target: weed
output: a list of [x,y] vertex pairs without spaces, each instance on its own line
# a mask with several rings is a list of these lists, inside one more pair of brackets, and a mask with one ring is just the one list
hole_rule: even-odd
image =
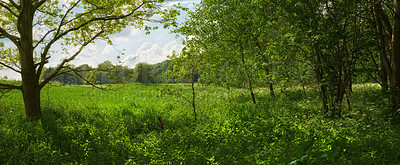
[[[21,92],[12,91],[0,100],[0,164],[280,164],[284,163],[299,164],[393,164],[400,163],[400,155],[397,150],[400,145],[400,129],[397,122],[387,113],[389,102],[374,84],[355,85],[352,99],[353,111],[347,112],[340,118],[328,118],[323,115],[317,93],[313,91],[301,91],[289,89],[279,93],[273,98],[264,90],[258,90],[257,96],[259,101],[256,106],[242,89],[226,89],[214,86],[204,87],[196,93],[205,99],[198,105],[199,118],[195,123],[190,108],[186,103],[174,97],[163,95],[156,91],[161,85],[128,84],[118,91],[104,91],[84,86],[52,86],[42,92],[43,115],[40,120],[32,121],[26,119],[23,108]],[[190,95],[190,86],[170,85],[170,89],[179,89],[182,95]],[[160,115],[163,123],[163,131],[160,131]]]

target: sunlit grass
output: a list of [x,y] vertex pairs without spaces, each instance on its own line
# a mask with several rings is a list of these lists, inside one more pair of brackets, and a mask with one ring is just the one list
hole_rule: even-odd
[[[346,112],[341,118],[326,117],[322,111],[319,94],[312,90],[303,91],[297,88],[277,92],[275,97],[270,97],[268,89],[256,89],[257,102],[254,106],[246,89],[226,89],[221,87],[196,85],[198,102],[198,120],[194,121],[192,107],[181,98],[162,94],[156,88],[166,88],[183,89],[182,94],[186,97],[190,97],[190,87],[185,84],[157,85],[128,84],[115,86],[118,90],[101,90],[88,86],[47,86],[42,91],[42,105],[43,115],[39,120],[31,121],[25,117],[20,91],[11,91],[0,102],[0,164],[114,164],[277,164],[285,164],[303,158],[310,164],[400,164],[400,155],[397,151],[400,144],[400,129],[393,116],[388,114],[388,100],[381,94],[379,86],[372,84],[360,84],[353,87],[354,92],[351,97],[353,112]],[[162,118],[164,129],[160,130],[158,115]]]

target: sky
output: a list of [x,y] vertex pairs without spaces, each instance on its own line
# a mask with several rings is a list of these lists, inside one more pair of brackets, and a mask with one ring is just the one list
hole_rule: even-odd
[[[169,29],[163,29],[162,25],[158,25],[160,28],[152,31],[148,36],[145,30],[136,29],[132,27],[127,27],[119,33],[111,35],[110,38],[114,44],[113,46],[107,45],[106,41],[96,40],[95,43],[89,45],[70,63],[76,66],[84,64],[88,64],[95,67],[99,64],[107,60],[111,61],[114,64],[121,64],[133,68],[138,62],[145,62],[151,64],[155,64],[168,59],[166,55],[171,55],[173,51],[178,52],[183,48],[182,39],[176,37],[176,34],[171,34]],[[20,75],[8,69],[0,70],[0,78],[6,76],[10,79],[21,80]],[[46,67],[53,66],[57,66],[65,56],[61,55],[52,55]],[[179,0],[179,2],[182,6],[190,9],[194,9],[194,3],[199,3],[201,0]],[[186,12],[181,11],[181,16],[178,17],[178,21],[182,23],[186,17]],[[117,56],[121,55],[121,52],[125,53],[118,60]],[[73,52],[78,48],[72,48],[69,52]],[[157,25],[152,23],[149,25]]]

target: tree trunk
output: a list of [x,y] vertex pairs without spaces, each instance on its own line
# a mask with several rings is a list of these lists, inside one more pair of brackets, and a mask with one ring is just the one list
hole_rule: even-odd
[[270,93],[273,98],[275,96],[274,91],[273,84],[271,83],[269,83]]
[[33,83],[35,82],[31,80],[33,76],[23,76],[22,81],[22,90],[23,98],[25,106],[26,114],[29,117],[34,117],[39,116],[41,115],[40,100],[40,90],[39,85]]
[[322,67],[321,58],[319,54],[317,56],[316,64],[315,64],[316,66],[315,70],[317,81],[320,85],[321,95],[323,108],[326,114],[327,113],[329,112],[328,102],[327,91],[326,85],[321,82],[323,78],[323,71]]
[[383,17],[385,17],[383,12],[382,7],[380,2],[376,3],[372,0],[369,0],[370,3],[374,4],[372,10],[373,8],[373,15],[376,25],[376,39],[379,44],[379,49],[378,49],[380,60],[380,79],[383,93],[387,94],[388,86],[388,73],[389,64],[385,61],[389,60],[387,58],[387,50],[386,46],[387,42],[384,31],[383,22]]
[[192,90],[192,106],[194,114],[195,121],[196,120],[197,120],[196,105],[196,97],[195,93],[194,80],[195,78],[193,73],[192,78],[191,86]]
[[244,71],[244,73],[248,81],[249,85],[249,91],[251,95],[252,99],[252,101],[255,105],[256,103],[255,96],[253,90],[251,78],[249,75],[247,70],[245,64],[244,56],[243,47],[241,47],[241,60]]
[[[262,49],[263,50],[259,42],[255,36],[254,39],[256,41],[256,45],[260,51],[259,56],[261,56],[263,60],[264,64],[265,63],[269,62],[267,61],[267,57],[262,53]],[[267,82],[265,83],[269,84],[270,93],[272,97],[275,96],[274,91],[273,84],[267,80]],[[269,74],[269,70],[267,66],[263,66],[263,69],[267,79],[268,79]]]
[[347,87],[347,83],[345,82],[340,82],[340,85],[338,85],[337,93],[338,91],[337,96],[335,102],[335,112],[336,110],[338,111],[333,113],[337,113],[338,117],[342,116],[341,115],[342,109],[342,105],[345,92],[345,91]]
[[33,9],[32,2],[29,0],[23,0],[22,11],[19,18],[17,27],[21,38],[18,45],[19,49],[20,60],[21,66],[22,88],[23,99],[25,105],[26,115],[30,117],[35,117],[41,115],[40,100],[40,87],[38,82],[39,80],[37,73],[36,75],[36,70],[35,63],[33,57],[33,46],[32,31],[33,27],[32,23],[34,14]]
[[392,89],[394,90],[392,102],[394,103],[393,107],[396,112],[399,108],[400,100],[400,0],[394,0],[394,14],[393,21],[392,42],[392,56],[391,60],[392,72],[393,81],[391,84]]
[[[273,98],[275,96],[274,91],[273,84],[267,80],[267,84],[269,84],[270,94]],[[267,67],[264,67],[264,72],[267,78],[269,77],[269,71]]]
[[382,86],[382,90],[384,94],[387,94],[388,88],[388,74],[386,69],[384,63],[383,55],[380,55],[381,64],[380,77]]
[[323,108],[326,114],[327,113],[329,112],[328,102],[327,91],[326,85],[321,84],[320,89],[321,89],[321,93]]

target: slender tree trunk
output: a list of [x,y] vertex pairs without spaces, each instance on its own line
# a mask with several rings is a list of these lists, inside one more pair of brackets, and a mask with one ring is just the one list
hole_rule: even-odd
[[195,79],[193,74],[191,85],[192,91],[192,105],[194,114],[195,120],[197,120],[196,105],[195,98],[196,100],[195,90],[194,83],[194,79]]
[[393,23],[392,42],[392,56],[391,61],[392,69],[393,83],[391,83],[391,86],[394,91],[392,102],[394,103],[393,107],[396,112],[399,108],[400,100],[400,0],[394,0],[394,11],[395,11],[393,19]]
[[317,81],[320,85],[321,95],[322,101],[322,105],[325,112],[326,113],[330,112],[329,111],[328,103],[327,90],[326,85],[321,83],[321,82],[323,78],[323,71],[322,67],[321,58],[319,54],[317,56],[316,64],[315,64],[316,66],[315,70]]
[[[347,38],[342,39],[342,46],[341,50],[344,55],[345,55],[343,59],[338,59],[339,61],[338,66],[338,70],[337,85],[338,83],[337,90],[337,94],[335,102],[335,110],[337,110],[337,114],[340,118],[341,116],[342,111],[343,107],[342,105],[346,93],[346,97],[347,105],[350,111],[351,109],[349,95],[351,92],[351,85],[352,87],[351,81],[353,66],[352,56],[349,52],[348,49],[348,45]],[[353,43],[358,43],[355,41],[353,41]],[[357,30],[355,28],[355,34]],[[357,49],[356,47],[356,51],[357,53]],[[342,30],[345,31],[345,29]]]
[[22,0],[23,5],[22,6],[22,11],[19,18],[17,27],[21,38],[19,42],[19,51],[21,67],[22,87],[23,100],[25,105],[26,115],[30,117],[35,117],[41,115],[40,100],[40,92],[39,79],[37,74],[35,65],[33,57],[33,46],[32,31],[33,27],[32,23],[34,14],[33,9],[32,2],[29,0]]
[[329,112],[328,102],[327,91],[326,85],[321,84],[321,87],[320,85],[322,99],[323,103],[322,101],[324,111],[327,113]]
[[253,103],[256,104],[256,101],[255,96],[253,90],[251,78],[248,73],[247,68],[246,70],[244,56],[243,48],[241,46],[241,60],[244,71],[244,73],[248,81],[249,85],[249,89],[252,99]]
[[347,83],[345,82],[341,82],[341,83],[338,88],[338,91],[335,103],[335,107],[336,107],[335,109],[337,110],[337,114],[340,118],[342,110],[342,105],[344,97],[345,91],[347,87]]
[[275,96],[274,91],[273,84],[271,83],[269,83],[270,92],[271,96],[275,97],[273,96]]
[[346,95],[347,106],[350,113],[352,110],[352,109],[351,105],[349,92],[347,92]]
[[345,89],[346,100],[347,102],[348,111],[350,111],[351,113],[352,109],[350,99],[352,92],[353,94],[352,87],[352,82],[351,77],[352,79],[353,72],[350,72],[351,74],[348,79]]
[[[270,94],[272,97],[275,96],[274,92],[274,88],[272,83],[267,80],[267,84],[269,84]],[[269,69],[266,67],[264,67],[264,72],[267,78],[269,77]]]
[[[261,56],[263,60],[264,63],[267,63],[268,62],[266,57],[262,52],[263,49],[262,48],[259,42],[255,36],[254,39],[256,43],[256,45],[260,51],[259,56]],[[275,96],[274,91],[273,84],[267,80],[266,84],[267,83],[269,85],[270,93],[272,97]],[[264,72],[266,76],[267,79],[269,75],[269,71],[268,67],[264,66],[264,68],[263,66]]]
[[387,94],[388,88],[388,74],[386,69],[384,65],[383,56],[381,53],[380,58],[381,62],[380,77],[382,86],[382,90],[384,94]]

